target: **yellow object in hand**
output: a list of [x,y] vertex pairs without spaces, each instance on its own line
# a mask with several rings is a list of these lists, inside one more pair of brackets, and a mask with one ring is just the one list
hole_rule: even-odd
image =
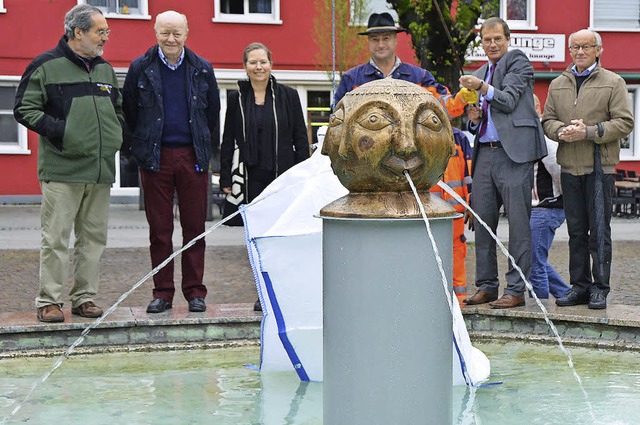
[[473,104],[478,103],[479,99],[479,96],[477,91],[476,90],[472,90],[465,88],[461,88],[459,92],[457,93],[456,98],[458,98],[464,102],[465,103],[469,104]]

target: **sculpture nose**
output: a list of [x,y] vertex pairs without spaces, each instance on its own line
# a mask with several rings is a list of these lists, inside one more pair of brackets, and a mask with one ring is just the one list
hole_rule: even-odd
[[407,124],[399,125],[392,134],[392,144],[394,153],[399,156],[405,158],[409,158],[417,154],[417,148],[414,142],[413,133],[411,126]]
[[406,169],[410,174],[423,164],[423,160],[419,157],[417,147],[414,141],[411,125],[405,124],[397,128],[392,135],[392,153],[386,161],[386,165],[395,172],[402,174]]

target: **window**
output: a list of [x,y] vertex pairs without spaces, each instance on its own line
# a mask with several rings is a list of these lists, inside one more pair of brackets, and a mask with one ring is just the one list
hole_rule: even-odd
[[0,81],[0,154],[29,154],[27,139],[27,132],[26,128],[16,122],[13,113],[14,100],[18,83]]
[[148,12],[148,0],[78,0],[78,4],[89,4],[97,7],[102,10],[107,18],[140,19],[150,19]]
[[310,142],[314,147],[318,142],[317,132],[320,127],[328,125],[331,108],[330,107],[330,91],[308,90],[307,93],[307,112],[308,134]]
[[591,0],[591,12],[590,27],[598,31],[604,30],[611,31],[636,31],[640,30],[640,2],[637,0]]
[[280,15],[280,0],[215,0],[214,9],[214,14],[213,22],[245,23],[262,24],[281,24]]
[[[636,161],[640,159],[640,147],[635,142],[635,134],[640,134],[640,123],[635,119],[633,131],[625,138],[621,140],[621,160],[634,160]],[[629,95],[629,99],[634,116],[635,117],[639,116],[640,112],[640,85],[628,85]]]
[[500,15],[508,24],[510,29],[538,29],[535,25],[535,0],[500,0]]
[[351,2],[351,25],[358,26],[367,26],[369,16],[373,13],[380,13],[387,12],[391,14],[395,22],[398,23],[398,16],[396,11],[388,4],[386,0],[360,0]]
[[3,4],[4,0],[0,0],[0,13],[6,13],[6,9],[5,9]]

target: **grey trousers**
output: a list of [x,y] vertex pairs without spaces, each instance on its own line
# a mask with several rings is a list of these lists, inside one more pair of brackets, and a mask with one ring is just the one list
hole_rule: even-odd
[[[527,279],[531,268],[531,241],[530,222],[533,179],[533,162],[523,163],[516,163],[509,158],[502,148],[494,148],[481,145],[473,169],[473,185],[471,206],[495,234],[497,228],[500,208],[504,205],[509,224],[508,250]],[[475,223],[476,252],[476,286],[480,290],[497,295],[499,286],[496,242],[482,225]],[[509,260],[509,267],[505,277],[508,284],[503,293],[523,298],[525,288],[525,282]]]
[[93,299],[97,292],[99,284],[99,262],[107,242],[108,220],[111,184],[92,184],[49,182],[41,182],[42,199],[41,210],[41,219],[42,235],[40,255],[40,290],[35,302],[37,308],[52,304],[63,305],[62,295],[69,276],[70,259],[68,250],[72,229],[75,237],[73,256],[73,283],[69,293],[71,303],[73,308]]

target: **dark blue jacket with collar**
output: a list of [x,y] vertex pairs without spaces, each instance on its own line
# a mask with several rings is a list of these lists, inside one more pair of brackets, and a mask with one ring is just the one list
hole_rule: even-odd
[[[164,123],[164,115],[162,95],[162,84],[160,74],[160,66],[164,66],[158,54],[158,46],[154,45],[143,55],[132,62],[126,77],[123,89],[123,107],[127,126],[132,135],[130,150],[142,168],[154,171],[160,170],[161,135]],[[182,65],[187,67],[190,126],[197,163],[197,169],[206,172],[213,152],[220,143],[215,137],[215,129],[219,120],[220,103],[218,88],[212,65],[204,59],[185,47],[185,55]]]
[[[357,66],[349,70],[342,75],[339,85],[334,95],[333,109],[344,96],[347,93],[366,83],[385,78],[384,74],[368,62]],[[422,68],[401,61],[399,66],[391,73],[390,77],[414,83],[426,88],[429,87],[434,87],[437,93],[444,96],[449,94],[448,88],[438,83],[430,72]]]

